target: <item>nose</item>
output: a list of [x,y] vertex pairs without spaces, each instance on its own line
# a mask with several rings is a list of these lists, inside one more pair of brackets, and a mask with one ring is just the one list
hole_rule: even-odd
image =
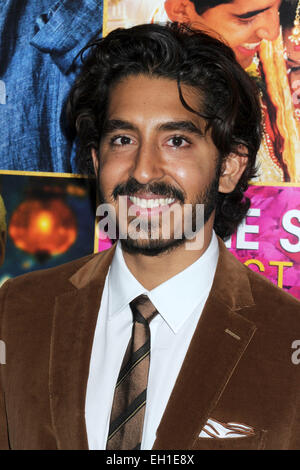
[[143,184],[147,184],[160,179],[164,175],[159,148],[150,144],[142,143],[136,153],[135,157],[130,174],[130,176],[134,177],[139,183]]
[[265,39],[270,41],[274,41],[279,36],[280,28],[280,23],[279,12],[277,8],[266,12],[262,15],[260,23],[257,29],[256,33],[259,39]]

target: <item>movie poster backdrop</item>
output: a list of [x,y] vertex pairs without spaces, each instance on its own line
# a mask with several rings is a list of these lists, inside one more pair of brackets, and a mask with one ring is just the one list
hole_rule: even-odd
[[95,181],[88,178],[71,174],[62,174],[31,172],[0,171],[0,192],[5,206],[7,231],[6,252],[4,263],[0,268],[0,286],[8,279],[31,271],[53,267],[93,253],[95,245],[95,224],[96,196]]
[[65,102],[81,63],[79,53],[88,42],[101,35],[102,21],[102,0],[0,0],[0,170],[78,173],[76,158],[76,143],[73,138],[67,131],[65,111]]
[[33,270],[52,267],[91,253],[94,249],[96,203],[94,181],[88,182],[84,175],[79,175],[76,159],[76,142],[67,130],[65,110],[65,102],[80,66],[79,52],[91,39],[100,37],[102,32],[103,0],[0,0],[0,190],[6,209],[7,237],[5,262],[0,268],[0,285],[7,279]]

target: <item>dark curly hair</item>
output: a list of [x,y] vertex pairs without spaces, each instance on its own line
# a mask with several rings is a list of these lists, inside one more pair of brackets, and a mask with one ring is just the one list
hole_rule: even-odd
[[[103,39],[99,39],[85,48],[82,54],[83,68],[70,94],[67,106],[69,120],[74,131],[77,135],[79,147],[78,157],[81,170],[87,172],[92,171],[91,150],[94,149],[98,152],[106,116],[110,89],[116,83],[125,77],[141,74],[166,78],[177,81],[179,94],[182,104],[190,111],[206,119],[206,132],[210,130],[212,139],[219,152],[221,165],[228,155],[233,152],[244,156],[243,150],[247,149],[248,164],[234,191],[229,194],[218,193],[214,230],[223,240],[229,237],[246,215],[250,205],[249,199],[245,198],[244,193],[248,187],[248,181],[256,175],[255,162],[261,139],[261,114],[258,93],[255,83],[236,61],[233,51],[221,41],[199,30],[194,31],[186,26],[172,23],[165,25],[151,24],[141,25],[128,29],[116,29]],[[184,100],[181,91],[181,84],[192,86],[199,90],[202,97],[201,109],[191,109]]]

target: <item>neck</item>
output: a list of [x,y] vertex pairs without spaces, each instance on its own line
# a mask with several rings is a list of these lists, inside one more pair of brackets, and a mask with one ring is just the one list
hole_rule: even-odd
[[[204,231],[204,242],[196,246],[195,240],[185,243],[168,252],[166,252],[156,256],[147,256],[143,254],[136,254],[128,253],[123,250],[123,256],[128,268],[137,280],[149,291],[181,272],[199,259],[209,246],[212,236],[212,225],[209,221],[205,224]],[[193,249],[187,249],[188,246]]]

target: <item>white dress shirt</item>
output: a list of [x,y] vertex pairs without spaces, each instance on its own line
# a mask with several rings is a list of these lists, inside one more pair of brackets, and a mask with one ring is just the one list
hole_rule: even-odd
[[115,385],[132,330],[132,315],[129,303],[140,294],[147,294],[159,313],[150,323],[151,339],[151,355],[147,394],[147,400],[141,449],[151,449],[156,437],[156,433],[194,332],[212,285],[219,254],[218,242],[215,233],[206,251],[197,261],[181,272],[149,292],[141,285],[129,270],[124,260],[120,243],[118,242],[111,266],[107,275],[102,297],[93,343],[87,389],[85,409],[85,415],[89,449],[94,450],[102,450],[106,448],[106,444]]

